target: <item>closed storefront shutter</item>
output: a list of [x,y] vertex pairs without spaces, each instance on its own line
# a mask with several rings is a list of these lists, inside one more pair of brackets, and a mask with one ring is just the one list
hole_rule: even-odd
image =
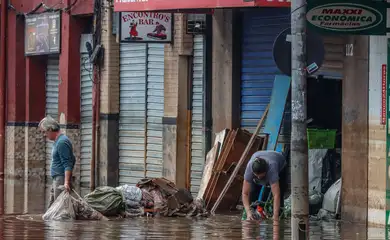
[[120,108],[119,131],[119,184],[136,184],[142,177],[162,177],[163,147],[163,126],[162,121],[164,113],[164,44],[156,44],[128,43],[126,44],[121,44],[120,57]]
[[147,44],[147,99],[147,134],[146,174],[147,177],[162,177],[163,152],[163,125],[162,121],[164,114],[164,44]]
[[[290,26],[290,8],[265,8],[243,13],[242,54],[241,97],[241,128],[245,129],[251,132],[255,130],[257,124],[270,101],[274,80],[276,75],[281,74],[273,60],[273,44],[279,33]],[[289,114],[286,110],[285,117],[287,120]],[[286,121],[284,125],[289,125]],[[283,137],[278,140],[284,140]]]
[[[47,65],[46,78],[46,115],[50,115],[54,119],[58,120],[58,112],[59,90],[59,58],[56,54],[48,57]],[[51,183],[50,170],[51,158],[51,154],[53,142],[46,140],[46,169],[47,183],[50,184]],[[50,190],[50,185],[48,185],[46,191],[48,195]]]
[[134,44],[126,43],[120,45],[120,107],[119,130],[119,184],[136,184],[139,180],[145,176],[145,147],[146,107],[146,78],[147,44]]
[[89,35],[83,35],[80,48],[81,52],[81,62],[81,107],[80,111],[81,119],[81,145],[80,166],[81,170],[80,179],[80,184],[81,192],[82,196],[90,192],[90,165],[92,154],[92,118],[93,114],[92,109],[92,97],[93,75],[93,67],[89,60],[89,56],[87,50],[84,46],[85,46],[85,42],[93,38]]
[[204,35],[195,35],[194,38],[193,70],[192,97],[192,111],[191,134],[191,192],[194,196],[198,193],[202,176],[205,159],[205,133],[204,129],[205,97],[204,85],[205,77],[205,44]]

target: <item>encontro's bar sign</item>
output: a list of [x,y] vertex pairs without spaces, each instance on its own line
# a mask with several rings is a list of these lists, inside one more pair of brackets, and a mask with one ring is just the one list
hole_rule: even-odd
[[172,35],[173,15],[172,13],[152,12],[120,12],[120,38],[121,42],[163,42],[168,43],[172,41]]
[[323,31],[350,34],[373,35],[386,35],[386,6],[383,2],[377,1],[363,1],[359,3],[352,3],[348,1],[335,1],[332,3],[327,2],[322,4],[317,1],[308,1],[308,11],[306,16],[309,26],[316,28]]

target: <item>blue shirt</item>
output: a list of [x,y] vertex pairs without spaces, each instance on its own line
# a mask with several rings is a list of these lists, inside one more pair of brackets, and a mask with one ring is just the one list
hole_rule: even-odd
[[52,177],[61,176],[65,176],[65,171],[72,171],[75,164],[75,157],[73,153],[73,149],[72,144],[69,138],[65,135],[61,134],[56,140],[53,145],[52,151],[51,174]]

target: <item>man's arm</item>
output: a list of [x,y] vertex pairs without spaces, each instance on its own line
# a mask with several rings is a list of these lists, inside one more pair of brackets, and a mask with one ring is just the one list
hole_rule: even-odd
[[69,143],[65,142],[60,142],[58,146],[58,151],[61,162],[65,170],[65,182],[66,184],[70,184],[72,175],[73,167],[73,154],[71,146],[69,146]]
[[250,212],[250,203],[249,199],[250,189],[250,183],[246,180],[243,181],[242,195],[242,199],[244,207],[247,213]]
[[279,219],[280,205],[280,196],[281,198],[280,192],[280,188],[279,181],[278,181],[271,185],[271,189],[273,196],[273,213],[274,220],[278,220]]

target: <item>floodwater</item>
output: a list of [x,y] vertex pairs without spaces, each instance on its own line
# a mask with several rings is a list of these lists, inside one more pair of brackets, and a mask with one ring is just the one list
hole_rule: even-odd
[[[45,190],[39,191],[43,187],[30,183],[28,189],[24,188],[22,184],[7,182],[5,207],[8,215],[0,216],[0,240],[49,239],[64,239],[78,240],[91,239],[95,240],[106,239],[112,240],[121,239],[219,239],[291,239],[290,221],[281,222],[279,226],[275,226],[270,222],[242,222],[239,215],[223,215],[211,217],[206,219],[202,218],[138,218],[96,222],[86,221],[62,222],[42,222],[40,215],[34,215],[43,213],[45,204]],[[311,240],[324,239],[334,240],[339,239],[347,240],[374,239],[385,239],[385,230],[381,228],[367,228],[363,225],[334,221],[336,222],[311,222],[309,232]],[[27,211],[30,215],[19,215]]]
[[[4,216],[0,221],[0,239],[8,240],[35,239],[70,239],[74,240],[95,239],[93,240],[104,239],[189,239],[291,239],[289,222],[283,223],[278,227],[268,223],[242,222],[238,216],[218,216],[206,219],[169,218],[146,218],[126,219],[113,221],[99,222],[75,221],[77,222],[44,222],[40,220],[38,216]],[[353,240],[362,239],[385,239],[383,229],[369,229],[367,238],[365,227],[350,224],[333,222],[313,222],[310,227],[310,240],[327,239],[331,240],[342,239],[349,239]]]

